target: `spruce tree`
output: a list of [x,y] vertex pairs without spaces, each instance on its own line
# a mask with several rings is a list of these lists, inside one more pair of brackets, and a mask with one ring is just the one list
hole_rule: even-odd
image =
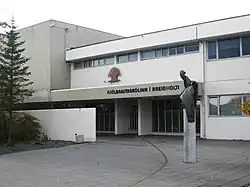
[[9,30],[5,32],[5,38],[1,41],[0,60],[0,86],[2,99],[4,102],[4,109],[8,114],[8,123],[7,121],[8,129],[8,144],[10,145],[12,142],[12,137],[13,115],[13,107],[14,105],[22,103],[34,93],[30,86],[34,83],[29,80],[30,73],[31,74],[28,70],[27,62],[30,60],[22,54],[26,49],[22,47],[25,42],[20,39],[20,33],[16,29],[15,22],[12,18]]

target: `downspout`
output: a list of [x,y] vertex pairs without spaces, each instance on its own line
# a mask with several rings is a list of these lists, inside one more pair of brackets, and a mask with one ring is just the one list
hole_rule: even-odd
[[205,46],[206,48],[205,42],[202,42],[202,46],[203,50],[202,55],[202,63],[203,69],[202,67],[203,73],[202,72],[203,76],[202,92],[203,101],[202,103],[203,113],[202,111],[203,119],[203,138],[206,139],[206,94],[205,90],[206,74],[206,59]]
[[[206,56],[205,49],[206,45],[205,47],[205,42],[201,41],[200,42],[202,46],[202,91],[201,89],[202,95],[202,100],[201,104],[202,110],[202,115],[201,113],[202,117],[203,121],[202,121],[201,125],[203,125],[202,132],[202,136],[205,140],[206,138],[206,106],[205,108],[206,102],[205,88],[206,70]],[[199,39],[198,34],[198,28],[196,25],[195,30],[195,37],[197,41]]]

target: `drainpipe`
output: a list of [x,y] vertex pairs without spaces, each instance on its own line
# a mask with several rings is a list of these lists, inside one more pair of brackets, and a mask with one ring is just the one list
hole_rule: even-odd
[[202,103],[203,113],[202,111],[203,119],[203,138],[206,139],[206,106],[205,108],[206,104],[205,84],[206,80],[206,55],[205,51],[206,47],[205,42],[202,42],[202,46],[203,50],[202,55],[202,66],[203,74],[202,72],[203,77],[202,92],[203,101]]

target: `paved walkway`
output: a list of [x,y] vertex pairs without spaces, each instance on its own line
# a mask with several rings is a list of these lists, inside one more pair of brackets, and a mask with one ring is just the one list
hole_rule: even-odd
[[4,155],[0,157],[0,186],[3,187],[102,187],[130,187],[134,186],[139,187],[193,187],[197,186],[212,187],[220,186],[231,187],[238,187],[250,182],[250,142],[224,141],[218,141],[202,140],[198,141],[198,162],[195,164],[184,164],[182,161],[182,140],[177,138],[155,137],[147,137],[145,138],[161,149],[167,156],[167,165],[163,168],[165,160],[163,156],[157,149],[140,138],[136,137],[101,137],[97,143],[77,145],[75,146],[18,153],[9,155]]

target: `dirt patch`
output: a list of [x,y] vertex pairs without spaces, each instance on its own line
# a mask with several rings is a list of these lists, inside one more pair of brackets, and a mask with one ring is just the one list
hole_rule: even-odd
[[55,141],[49,140],[51,141],[36,141],[21,143],[16,143],[13,147],[9,147],[2,145],[0,145],[0,155],[13,153],[18,152],[27,151],[43,149],[52,148],[64,147],[65,146],[73,145],[77,144],[75,142],[67,141]]

